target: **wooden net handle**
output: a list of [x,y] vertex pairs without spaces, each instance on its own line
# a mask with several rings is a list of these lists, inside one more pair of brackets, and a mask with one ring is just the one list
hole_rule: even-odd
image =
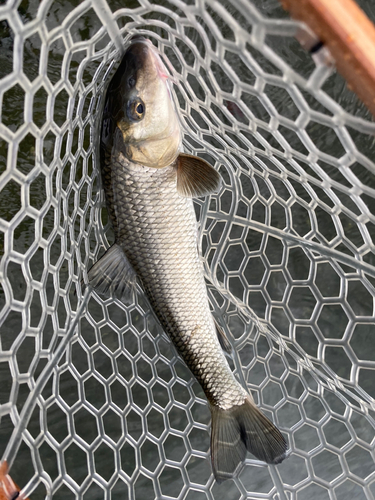
[[353,90],[375,116],[375,26],[353,0],[280,0],[284,8],[290,12],[291,16],[306,23],[330,50],[335,62],[337,69],[346,80],[349,88]]

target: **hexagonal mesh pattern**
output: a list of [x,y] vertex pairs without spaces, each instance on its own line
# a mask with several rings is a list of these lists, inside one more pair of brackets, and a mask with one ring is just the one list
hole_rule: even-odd
[[[207,499],[371,499],[375,493],[374,432],[374,352],[375,206],[374,122],[334,71],[303,50],[293,36],[301,26],[287,19],[277,2],[223,1],[109,1],[9,0],[0,7],[0,101],[2,108],[0,128],[0,231],[1,263],[0,442],[2,455],[12,464],[12,475],[31,498],[136,499],[150,498]],[[209,411],[202,392],[156,322],[140,290],[131,306],[81,291],[81,278],[113,240],[103,202],[95,144],[103,91],[119,58],[123,41],[136,31],[148,35],[161,51],[175,85],[176,100],[185,134],[184,149],[207,159],[219,169],[225,181],[220,194],[196,202],[200,242],[213,313],[232,340],[236,351],[232,367],[263,409],[289,437],[291,457],[277,467],[266,467],[249,456],[237,479],[218,486],[212,477],[209,460]]]

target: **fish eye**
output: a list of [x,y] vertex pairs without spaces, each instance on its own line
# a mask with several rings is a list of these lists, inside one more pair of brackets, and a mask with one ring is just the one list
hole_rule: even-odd
[[129,118],[135,121],[139,121],[139,120],[143,119],[145,112],[145,106],[142,100],[138,98],[136,100],[132,101],[128,104],[127,113]]

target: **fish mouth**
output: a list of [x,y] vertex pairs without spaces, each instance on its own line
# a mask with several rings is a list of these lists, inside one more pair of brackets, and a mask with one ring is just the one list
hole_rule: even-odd
[[138,60],[138,68],[145,69],[147,65],[150,73],[152,72],[151,67],[155,71],[158,77],[166,81],[170,76],[166,74],[164,66],[160,59],[160,55],[150,39],[144,37],[143,35],[135,34],[130,39],[130,44],[128,48],[128,52],[133,54]]

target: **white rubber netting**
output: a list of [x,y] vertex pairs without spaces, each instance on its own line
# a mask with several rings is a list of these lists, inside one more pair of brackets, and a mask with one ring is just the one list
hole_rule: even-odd
[[[11,475],[31,499],[179,499],[370,500],[375,494],[374,432],[375,362],[374,290],[375,280],[375,124],[338,74],[300,47],[294,36],[301,25],[289,20],[276,0],[191,1],[105,0],[8,0],[0,5],[0,246],[1,252],[0,339],[0,456],[11,464]],[[173,79],[177,105],[185,135],[184,150],[202,156],[219,169],[225,181],[220,194],[195,202],[200,223],[199,238],[213,313],[236,347],[232,367],[263,409],[289,439],[292,455],[278,467],[265,467],[249,455],[237,479],[217,485],[211,473],[209,457],[210,417],[204,394],[161,331],[140,292],[131,306],[82,291],[81,279],[113,240],[100,187],[97,126],[103,94],[124,44],[134,32],[147,35],[160,50]]]

